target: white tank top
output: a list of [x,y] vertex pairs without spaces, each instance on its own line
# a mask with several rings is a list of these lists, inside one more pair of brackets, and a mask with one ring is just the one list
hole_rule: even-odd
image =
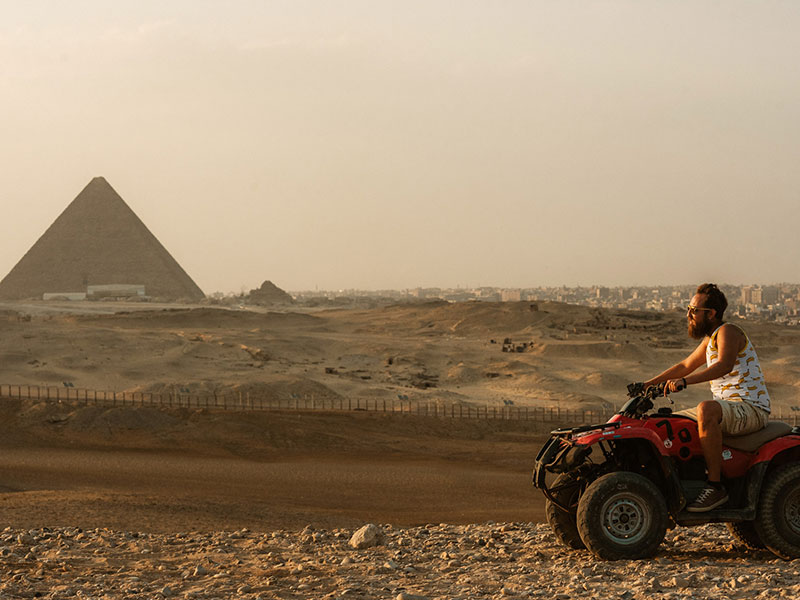
[[[710,387],[715,400],[745,401],[770,413],[770,400],[758,358],[753,345],[743,330],[737,326],[733,325],[742,332],[746,340],[746,344],[743,350],[738,353],[733,369],[727,374],[721,377],[710,381]],[[719,353],[717,345],[717,335],[722,325],[711,334],[706,350],[706,363],[708,368],[719,360]]]

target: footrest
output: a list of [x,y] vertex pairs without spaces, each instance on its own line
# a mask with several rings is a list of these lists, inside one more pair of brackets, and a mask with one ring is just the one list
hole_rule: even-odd
[[682,511],[676,515],[675,520],[678,525],[685,526],[698,525],[706,523],[720,522],[746,521],[755,519],[755,509],[748,508],[738,509],[733,509],[724,507],[705,512],[694,512]]

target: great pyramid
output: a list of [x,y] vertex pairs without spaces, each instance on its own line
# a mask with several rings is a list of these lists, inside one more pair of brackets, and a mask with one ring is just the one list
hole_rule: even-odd
[[0,299],[14,299],[41,298],[46,293],[86,292],[89,285],[125,284],[143,285],[147,296],[159,299],[199,300],[205,296],[202,291],[103,177],[95,177],[77,196],[0,283]]

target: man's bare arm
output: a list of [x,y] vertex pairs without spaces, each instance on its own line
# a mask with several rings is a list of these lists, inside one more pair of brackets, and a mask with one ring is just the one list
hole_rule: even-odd
[[708,338],[705,338],[697,347],[693,352],[682,361],[674,365],[655,377],[643,383],[645,387],[658,384],[665,381],[672,379],[685,377],[692,373],[699,367],[705,363],[705,355]]
[[717,335],[717,344],[719,355],[718,361],[690,376],[686,376],[686,385],[709,381],[721,377],[730,373],[736,363],[737,355],[744,347],[746,343],[746,339],[744,335],[737,327],[728,325],[722,327]]

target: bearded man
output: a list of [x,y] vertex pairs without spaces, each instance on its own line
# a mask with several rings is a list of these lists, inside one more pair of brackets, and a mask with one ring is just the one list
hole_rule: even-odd
[[689,512],[707,512],[727,502],[728,494],[721,482],[722,452],[722,435],[742,435],[760,430],[769,423],[770,401],[757,355],[751,342],[742,329],[736,325],[722,322],[728,300],[715,284],[706,283],[699,286],[687,309],[688,332],[690,337],[701,340],[696,349],[686,358],[643,384],[649,386],[665,382],[665,394],[678,392],[693,384],[710,382],[713,399],[701,402],[696,408],[680,412],[695,419],[698,423],[700,441],[706,463],[707,483],[694,502],[687,506]]

